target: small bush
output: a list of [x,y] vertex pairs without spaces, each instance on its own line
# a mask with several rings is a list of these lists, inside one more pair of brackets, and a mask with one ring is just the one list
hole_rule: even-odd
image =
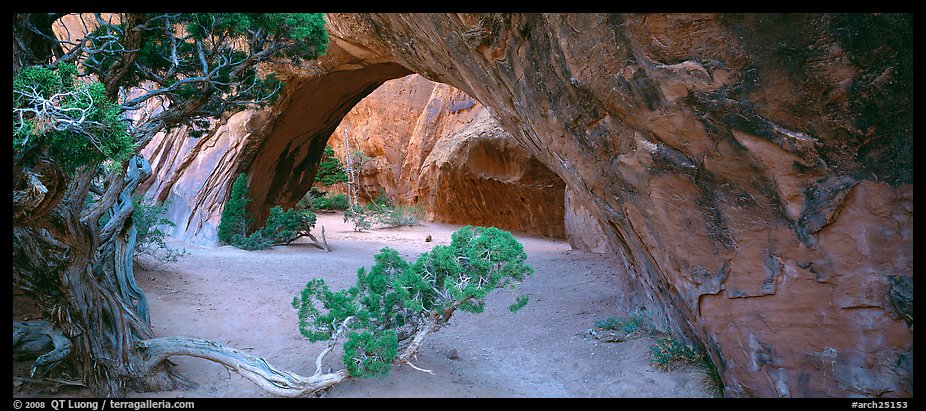
[[316,222],[316,215],[308,210],[299,210],[295,208],[285,211],[280,206],[276,206],[270,209],[270,214],[264,227],[257,231],[264,237],[270,239],[271,242],[277,244],[288,244],[296,239],[306,235],[314,226]]
[[231,241],[230,244],[237,248],[250,251],[257,250],[267,249],[273,246],[272,241],[268,238],[266,238],[258,231],[247,236],[236,234]]
[[704,360],[704,356],[690,345],[682,343],[673,338],[668,337],[657,340],[656,344],[650,347],[653,366],[664,371],[668,371],[672,369],[672,365],[678,363],[683,363],[693,365],[701,365]]
[[419,206],[396,206],[379,215],[378,222],[384,226],[388,227],[411,226],[419,225],[424,213],[423,209]]
[[653,327],[647,310],[636,310],[627,318],[622,318],[610,317],[604,320],[596,321],[594,325],[598,328],[608,330],[619,330],[628,334],[638,331],[652,331]]
[[349,206],[346,195],[342,194],[336,194],[331,196],[327,195],[320,197],[312,197],[310,209],[314,210],[346,210]]
[[353,222],[355,231],[360,232],[371,229],[373,223],[365,213],[363,208],[359,206],[354,206],[344,211],[344,222]]
[[165,241],[167,234],[158,227],[161,226],[176,226],[173,222],[164,217],[167,211],[168,203],[160,204],[144,204],[138,196],[133,199],[134,210],[132,218],[136,228],[136,245],[133,256],[137,258],[143,255],[147,255],[163,262],[176,262],[178,258],[190,254],[184,249],[177,249],[169,247]]
[[297,239],[308,234],[316,222],[316,215],[310,211],[296,207],[284,211],[281,206],[276,206],[271,209],[265,226],[248,235],[247,230],[252,220],[246,209],[247,204],[251,201],[248,195],[248,190],[245,173],[241,173],[233,185],[231,196],[224,209],[219,229],[218,238],[225,243],[246,250],[256,250],[269,248],[274,245],[288,244]]
[[424,210],[420,206],[412,205],[403,206],[401,205],[395,205],[394,200],[385,195],[382,191],[373,201],[362,207],[356,206],[344,212],[344,222],[353,221],[355,226],[355,231],[364,231],[369,229],[375,224],[386,227],[414,226],[419,224],[424,215]]

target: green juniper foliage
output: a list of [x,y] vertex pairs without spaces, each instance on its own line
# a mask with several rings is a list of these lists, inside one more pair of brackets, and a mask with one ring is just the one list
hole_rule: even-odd
[[126,123],[120,116],[120,107],[106,98],[104,86],[98,82],[85,82],[78,80],[76,66],[64,62],[53,69],[37,66],[27,67],[21,70],[13,80],[13,145],[14,159],[43,145],[47,145],[50,157],[70,173],[82,166],[101,164],[104,160],[122,161],[133,153],[132,141],[127,132]]
[[340,162],[336,156],[332,147],[326,146],[324,150],[323,155],[316,172],[315,181],[322,184],[324,186],[330,186],[339,183],[347,182],[348,178]]
[[316,221],[316,215],[306,210],[299,210],[295,208],[285,211],[280,206],[276,206],[270,209],[270,214],[266,222],[265,226],[258,231],[262,237],[267,238],[274,244],[287,244],[302,236],[304,231],[307,231],[315,225]]
[[313,197],[311,201],[311,209],[316,210],[346,210],[349,206],[346,195],[342,194],[336,194],[334,195],[327,195],[319,197]]
[[227,244],[231,244],[234,236],[246,236],[251,222],[247,210],[247,206],[250,201],[247,182],[247,178],[245,173],[241,173],[233,183],[232,190],[229,199],[226,203],[222,214],[217,236],[219,240]]
[[247,210],[247,205],[250,201],[246,175],[242,172],[233,184],[230,197],[223,211],[217,235],[218,239],[223,242],[245,250],[253,250],[266,249],[274,245],[287,244],[309,233],[316,223],[316,215],[310,211],[296,207],[284,211],[279,205],[270,209],[270,214],[264,226],[248,235],[248,230],[252,220]]
[[[293,301],[293,306],[298,312],[298,327],[301,334],[311,341],[334,341],[343,334],[346,338],[342,360],[352,377],[382,376],[387,374],[393,362],[417,332],[437,329],[448,321],[456,309],[477,314],[484,310],[486,296],[496,288],[514,288],[534,270],[524,263],[526,256],[521,245],[510,233],[495,228],[471,227],[466,226],[452,234],[450,246],[436,246],[410,263],[404,260],[396,250],[385,246],[374,256],[375,264],[368,269],[362,267],[357,271],[357,284],[339,291],[331,291],[323,279],[312,279]],[[528,296],[522,295],[508,309],[516,311],[528,303]]]
[[[273,102],[281,89],[281,82],[274,74],[262,75],[256,62],[270,60],[299,62],[314,59],[326,52],[328,39],[322,14],[280,13],[183,13],[170,15],[148,15],[151,20],[162,19],[164,23],[150,25],[145,34],[133,65],[122,81],[127,84],[139,84],[145,81],[155,81],[161,88],[160,93],[179,107],[191,102],[197,106],[182,122],[190,125],[189,134],[196,138],[207,132],[210,124],[208,120],[230,109],[240,109],[257,102]],[[123,44],[112,39],[125,29],[121,24],[107,24],[95,29],[90,39],[90,46],[99,51],[89,56],[83,63],[89,73],[103,79],[122,58],[126,51]],[[232,98],[210,98],[213,96],[228,96]],[[169,129],[181,124],[169,124]],[[209,63],[204,72],[204,62]]]
[[140,197],[136,195],[133,199],[134,210],[132,218],[137,230],[136,245],[134,252],[136,258],[142,255],[147,255],[165,262],[175,262],[179,257],[189,254],[185,249],[175,249],[168,246],[165,240],[167,234],[158,226],[176,226],[173,222],[164,217],[168,208],[168,204],[145,204]]

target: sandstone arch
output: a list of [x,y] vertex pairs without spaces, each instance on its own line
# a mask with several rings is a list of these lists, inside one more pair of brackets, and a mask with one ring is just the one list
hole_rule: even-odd
[[912,396],[912,299],[912,111],[912,24],[905,15],[705,15],[329,14],[329,32],[364,46],[369,53],[389,56],[430,79],[455,86],[490,108],[502,127],[564,180],[603,228],[627,269],[627,293],[633,303],[663,311],[667,326],[705,347],[722,373],[728,394],[755,396]]
[[[369,159],[365,164],[359,181],[361,198],[368,201],[382,192],[401,204],[415,204],[421,207],[430,221],[499,227],[508,230],[564,239],[564,182],[544,164],[532,156],[498,125],[486,108],[461,91],[445,84],[434,83],[418,75],[411,75],[385,83],[351,110],[328,142],[338,154],[342,152],[345,132],[350,135],[351,147],[362,151]],[[346,193],[346,185],[331,187],[335,191]]]
[[[628,305],[655,309],[665,328],[704,347],[720,370],[728,394],[738,396],[912,396],[912,190],[912,21],[903,15],[711,15],[329,14],[329,29],[339,49],[314,76],[338,73],[330,67],[359,68],[388,63],[396,75],[413,72],[462,90],[489,108],[501,126],[531,154],[564,180],[572,203],[586,209],[608,238],[608,245],[623,260]],[[279,149],[293,158],[261,154],[254,141],[233,164],[250,173],[261,193],[255,212],[272,203],[288,205],[309,175],[320,151]],[[280,170],[274,182],[257,176],[282,157],[298,171]],[[303,132],[319,136],[334,129],[336,121],[328,122]],[[272,136],[281,117],[272,117],[257,135]]]
[[385,81],[412,73],[396,63],[379,63],[353,70],[336,71],[325,76],[306,80],[296,86],[285,108],[270,124],[270,132],[254,147],[254,156],[246,170],[250,178],[251,195],[255,199],[251,209],[256,221],[264,221],[272,205],[281,205],[285,208],[292,207],[313,184],[316,168],[328,139],[341,120],[353,106]]

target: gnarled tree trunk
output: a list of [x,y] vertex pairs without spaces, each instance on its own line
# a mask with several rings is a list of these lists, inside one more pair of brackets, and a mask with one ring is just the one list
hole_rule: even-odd
[[[132,198],[139,184],[151,175],[151,166],[144,157],[134,156],[114,171],[102,166],[80,168],[74,173],[67,173],[51,158],[45,144],[22,147],[14,152],[11,170],[13,179],[13,284],[33,300],[47,320],[14,324],[13,345],[28,356],[37,357],[32,369],[32,375],[44,376],[62,362],[70,362],[79,372],[84,384],[100,396],[118,396],[127,391],[168,390],[192,384],[172,370],[168,357],[175,355],[196,356],[217,362],[275,392],[285,395],[309,394],[347,378],[346,371],[302,377],[295,374],[277,371],[262,359],[210,341],[187,338],[156,338],[150,326],[147,299],[135,282],[132,259],[136,238]],[[13,31],[13,72],[18,74],[23,67],[49,64],[57,57],[74,57],[87,50],[78,47],[65,54],[50,27],[62,14],[15,14]],[[101,76],[108,97],[115,99],[124,85],[123,80],[133,69],[147,16],[128,14],[118,17],[126,31],[123,37],[124,56]],[[170,112],[165,112],[134,127],[131,137],[136,147],[141,147],[155,134],[165,129],[168,122],[180,123],[193,116],[209,96],[205,95]],[[279,376],[291,378],[290,389],[273,389],[285,383]],[[123,110],[134,110],[129,103]],[[115,24],[110,29],[121,31]]]
[[[60,201],[41,219],[32,220],[29,224],[13,224],[13,283],[36,303],[55,327],[71,340],[74,348],[68,358],[81,370],[85,384],[99,395],[118,395],[127,390],[151,390],[172,389],[185,382],[164,363],[154,367],[143,367],[144,360],[137,348],[138,341],[154,338],[148,319],[147,299],[135,283],[132,267],[132,255],[136,232],[131,217],[133,209],[131,198],[139,182],[150,175],[150,166],[144,158],[134,157],[127,164],[128,172],[110,174],[104,191],[92,186],[95,170],[80,172],[71,179]],[[92,203],[86,201],[91,190],[100,192],[100,199]],[[27,215],[29,210],[18,210],[14,202],[14,210]],[[100,226],[101,216],[106,223]],[[43,373],[49,369],[35,369]]]

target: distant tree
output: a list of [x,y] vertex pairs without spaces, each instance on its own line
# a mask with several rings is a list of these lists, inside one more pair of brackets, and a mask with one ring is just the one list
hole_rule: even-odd
[[348,178],[332,147],[326,145],[316,173],[315,181],[325,186],[330,186],[339,183],[347,182]]
[[247,210],[248,204],[251,200],[249,196],[246,173],[241,173],[236,179],[233,184],[229,198],[226,202],[222,213],[220,223],[218,228],[217,237],[221,242],[228,244],[232,244],[236,236],[247,236],[251,220]]

